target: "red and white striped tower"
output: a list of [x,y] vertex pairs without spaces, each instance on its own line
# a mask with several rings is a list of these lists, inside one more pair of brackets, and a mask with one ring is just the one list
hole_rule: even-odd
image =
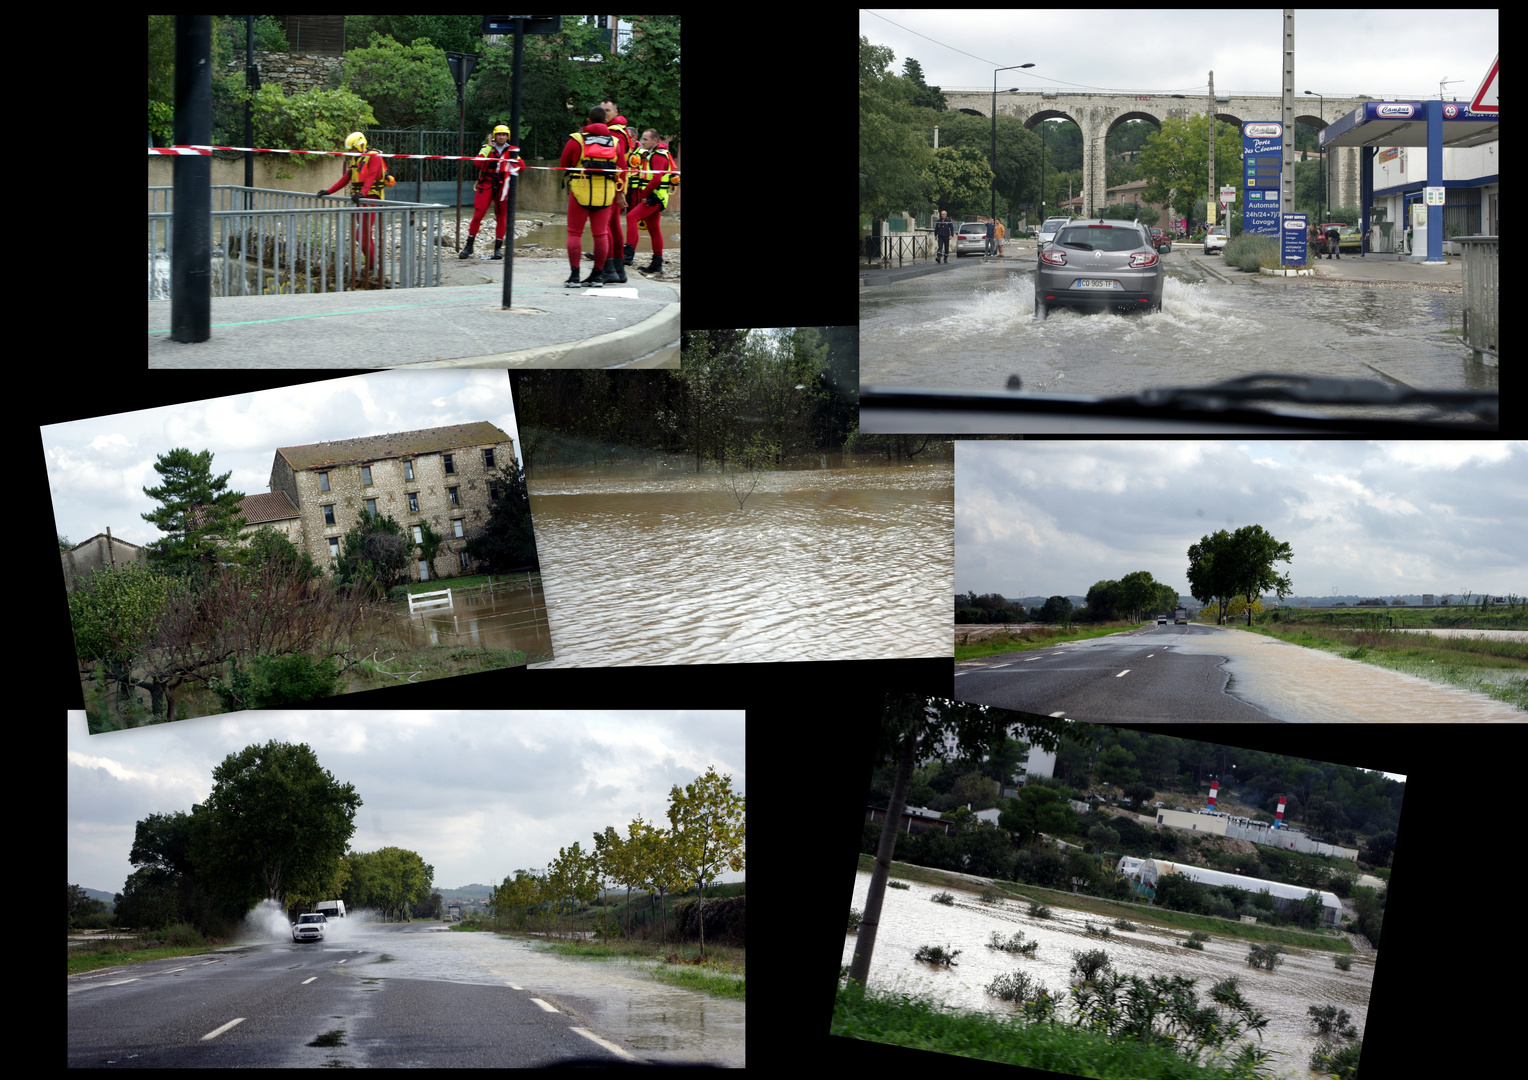
[[1215,802],[1218,792],[1218,781],[1212,781],[1211,788],[1208,797],[1207,807],[1210,811],[1214,811],[1215,807]]
[[1280,829],[1286,803],[1284,796],[1279,796],[1276,814],[1276,819],[1274,825],[1274,829]]

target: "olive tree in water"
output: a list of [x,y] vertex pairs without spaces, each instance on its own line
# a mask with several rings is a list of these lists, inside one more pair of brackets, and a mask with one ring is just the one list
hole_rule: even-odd
[[872,767],[894,762],[897,771],[878,848],[849,974],[852,984],[866,986],[901,817],[915,768],[930,758],[946,759],[952,748],[959,759],[978,760],[984,754],[997,753],[1013,729],[1034,745],[1054,753],[1063,738],[1082,743],[1082,738],[1067,721],[909,693],[888,693],[878,734],[872,753]]

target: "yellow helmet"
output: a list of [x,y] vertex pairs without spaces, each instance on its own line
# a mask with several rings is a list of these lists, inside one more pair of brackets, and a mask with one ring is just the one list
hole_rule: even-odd
[[357,150],[363,152],[367,150],[367,141],[364,135],[360,132],[354,132],[348,136],[345,142],[347,150]]
[[501,124],[495,127],[491,133],[491,136],[502,132],[507,135],[511,135],[511,132],[508,126]]

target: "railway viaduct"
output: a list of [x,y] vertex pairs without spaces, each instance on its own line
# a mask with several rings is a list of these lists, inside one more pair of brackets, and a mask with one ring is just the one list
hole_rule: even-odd
[[[1105,205],[1105,178],[1101,150],[1104,138],[1126,120],[1147,120],[1159,126],[1164,118],[1184,119],[1207,112],[1206,96],[1178,97],[1167,95],[1092,93],[1044,90],[1036,91],[997,92],[997,115],[1018,117],[1030,131],[1043,121],[1057,117],[1074,121],[1080,127],[1084,148],[1084,204],[1089,213]],[[1328,155],[1328,205],[1357,205],[1359,201],[1359,154],[1357,148],[1334,148]],[[1283,106],[1280,96],[1234,95],[1215,98],[1215,118],[1237,126],[1246,121],[1280,120]],[[1295,120],[1319,130],[1358,107],[1363,99],[1327,97],[1318,115],[1319,98],[1297,96]],[[949,108],[985,117],[991,114],[993,97],[990,92],[944,92]],[[1216,187],[1237,179],[1216,175]]]

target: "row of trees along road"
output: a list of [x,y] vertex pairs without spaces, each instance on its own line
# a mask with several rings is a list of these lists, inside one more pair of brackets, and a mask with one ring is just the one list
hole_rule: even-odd
[[[540,874],[519,869],[496,889],[491,904],[493,914],[519,928],[533,911],[569,912],[596,899],[611,882],[627,887],[628,900],[632,888],[650,888],[666,906],[666,893],[695,884],[700,905],[704,903],[701,885],[725,868],[738,872],[745,866],[745,799],[731,792],[731,776],[717,774],[713,767],[686,787],[671,786],[668,813],[670,829],[656,829],[639,815],[629,824],[627,837],[622,838],[612,825],[593,835],[594,848],[585,852],[578,842],[559,850],[558,857]],[[704,917],[698,919],[704,956]]]
[[1275,562],[1292,560],[1291,545],[1276,540],[1259,525],[1248,525],[1232,533],[1222,530],[1205,537],[1188,549],[1189,564],[1188,577],[1192,596],[1204,604],[1219,604],[1219,620],[1224,621],[1228,604],[1236,597],[1245,600],[1248,626],[1259,597],[1272,588],[1281,599],[1292,591],[1289,576],[1277,574],[1272,567]]

